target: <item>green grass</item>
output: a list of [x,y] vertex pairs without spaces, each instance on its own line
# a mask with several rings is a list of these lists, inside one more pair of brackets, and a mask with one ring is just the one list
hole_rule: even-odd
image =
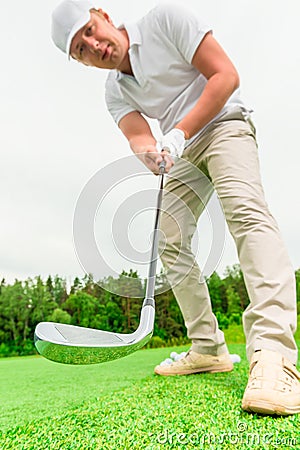
[[53,363],[38,357],[14,358],[0,360],[0,450],[112,450],[205,449],[300,449],[299,416],[277,417],[251,415],[242,411],[240,405],[247,378],[248,365],[246,361],[244,345],[233,344],[229,346],[231,353],[241,354],[242,360],[231,373],[205,374],[180,377],[161,377],[153,375],[153,366],[169,356],[171,350],[182,351],[188,347],[142,350],[119,361],[93,366],[66,366]]

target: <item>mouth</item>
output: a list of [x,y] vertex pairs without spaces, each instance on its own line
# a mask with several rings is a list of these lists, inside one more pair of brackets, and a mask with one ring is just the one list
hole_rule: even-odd
[[102,56],[102,61],[104,61],[108,59],[110,55],[110,50],[109,52],[110,44],[108,44]]

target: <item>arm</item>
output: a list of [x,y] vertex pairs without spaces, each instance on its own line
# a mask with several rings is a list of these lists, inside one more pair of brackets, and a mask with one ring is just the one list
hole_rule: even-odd
[[159,172],[158,166],[164,157],[166,161],[166,172],[168,172],[173,164],[174,164],[167,152],[163,152],[159,153],[156,147],[156,141],[148,123],[138,111],[133,111],[124,116],[119,123],[119,127],[127,139],[132,150],[153,173],[158,174]]
[[199,70],[208,80],[204,90],[197,103],[192,109],[175,127],[180,129],[184,132],[186,140],[190,138],[198,131],[202,128],[219,113],[231,95],[239,87],[239,76],[234,66],[224,51],[210,33],[207,33],[199,45],[193,57],[192,62],[193,66]]

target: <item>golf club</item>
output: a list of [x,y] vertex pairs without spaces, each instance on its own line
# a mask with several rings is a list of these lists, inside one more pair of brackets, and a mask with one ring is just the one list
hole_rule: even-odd
[[146,287],[146,292],[141,311],[139,325],[136,331],[130,334],[117,333],[52,322],[41,322],[36,327],[34,337],[36,347],[39,353],[44,357],[48,359],[59,363],[80,365],[89,364],[95,364],[114,360],[129,355],[144,346],[152,337],[155,315],[155,302],[154,297],[156,270],[158,253],[158,239],[159,221],[163,189],[163,181],[166,163],[163,159],[159,166],[159,189],[157,201],[157,205],[151,251],[151,256]]

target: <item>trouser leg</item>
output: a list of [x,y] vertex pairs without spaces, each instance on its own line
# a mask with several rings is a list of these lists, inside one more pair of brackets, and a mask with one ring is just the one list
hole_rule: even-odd
[[213,188],[206,176],[194,166],[183,160],[178,160],[172,171],[164,189],[164,193],[160,226],[164,238],[160,242],[160,254],[167,278],[172,288],[183,315],[187,329],[188,336],[192,341],[192,350],[199,353],[217,355],[227,352],[223,331],[219,330],[217,320],[212,312],[211,303],[207,286],[203,280],[200,281],[201,275],[200,271],[191,248],[191,241],[196,229],[198,219],[213,192]]
[[246,309],[243,316],[243,321],[247,344],[247,353],[249,360],[256,349],[266,349],[279,352],[296,364],[297,358],[297,349],[293,335],[296,328],[296,297],[294,272],[292,267],[275,220],[271,214],[266,203],[261,181],[255,137],[251,128],[247,122],[237,120],[223,123],[218,129],[218,133],[206,152],[205,164],[223,206],[228,226],[236,244],[240,262],[250,300],[250,304]]

